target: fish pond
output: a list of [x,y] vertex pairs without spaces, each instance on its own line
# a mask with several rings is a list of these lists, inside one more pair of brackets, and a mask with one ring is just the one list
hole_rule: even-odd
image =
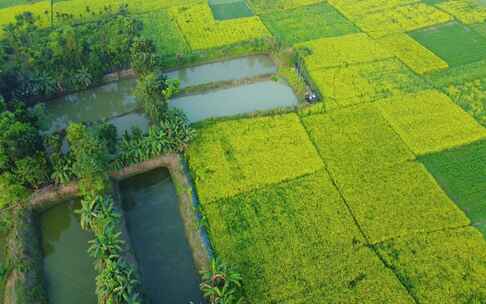
[[[148,127],[148,121],[145,116],[137,111],[137,105],[133,92],[136,85],[136,79],[125,79],[81,92],[69,95],[47,102],[48,126],[49,132],[65,129],[70,122],[93,122],[103,120],[107,120],[116,126],[119,134],[136,126],[145,131]],[[183,109],[191,122],[196,122],[204,119],[243,114],[258,111],[266,111],[278,108],[297,106],[298,100],[291,88],[284,81],[272,80],[261,80],[217,89],[211,89],[191,95],[177,96],[170,101],[169,107]],[[201,85],[251,79],[257,77],[274,75],[277,71],[277,67],[268,56],[259,55],[191,67],[177,70],[168,73],[169,78],[178,79],[182,89]]]
[[131,243],[140,269],[144,293],[149,303],[204,303],[199,287],[199,277],[195,267],[191,249],[186,238],[184,225],[179,212],[179,203],[175,188],[168,171],[164,169],[159,169],[121,181],[120,186],[123,206]]
[[92,234],[81,229],[80,220],[80,216],[74,212],[80,208],[80,201],[66,201],[46,211],[39,215],[43,255],[43,260],[45,283],[50,304],[94,304],[98,303],[95,291],[96,289],[95,281],[96,273],[94,267],[94,261],[88,254],[89,241],[93,238]]

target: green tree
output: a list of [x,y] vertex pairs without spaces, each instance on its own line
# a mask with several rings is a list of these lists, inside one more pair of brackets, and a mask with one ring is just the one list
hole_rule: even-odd
[[142,76],[154,71],[156,69],[159,59],[156,54],[156,50],[153,41],[148,39],[142,38],[138,38],[134,40],[130,50],[131,62],[132,67],[136,72],[136,73]]
[[169,99],[177,93],[179,85],[177,81],[168,80],[164,74],[156,72],[152,72],[139,78],[135,91],[137,102],[144,111],[151,121],[152,125],[161,121],[167,111]]

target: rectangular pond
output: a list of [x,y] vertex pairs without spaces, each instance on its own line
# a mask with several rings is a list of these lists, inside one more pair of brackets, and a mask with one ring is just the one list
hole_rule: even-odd
[[179,202],[169,172],[165,169],[160,169],[124,180],[120,184],[122,203],[131,242],[141,272],[143,289],[149,303],[182,303],[187,304],[192,302],[196,304],[203,303],[202,295],[199,289],[199,278],[194,265],[191,249],[186,238],[184,226],[179,211]]
[[[135,126],[147,131],[149,123],[145,116],[137,111],[137,104],[133,92],[136,85],[136,79],[128,79],[112,83],[47,102],[48,127],[50,132],[61,130],[67,127],[70,122],[93,122],[107,119],[117,127],[119,135]],[[291,88],[284,82],[265,80],[222,89],[215,89],[191,95],[177,97],[170,101],[170,107],[181,109],[187,114],[191,122],[196,122],[204,119],[243,114],[256,111],[264,111],[272,109],[297,105],[298,101]],[[169,77],[181,80],[181,86],[186,87],[225,81],[247,79],[258,76],[275,74],[277,68],[269,56],[259,55],[185,68],[169,73]]]
[[191,67],[179,69],[175,71],[167,73],[168,77],[172,79],[178,79],[180,82],[180,87],[184,88],[217,82],[242,80],[259,76],[276,74],[277,70],[277,67],[269,56],[265,55],[256,55],[224,61],[212,63]]
[[245,114],[257,111],[266,111],[274,109],[295,106],[298,104],[298,100],[293,91],[287,84],[278,81],[268,80],[225,89],[215,90],[203,93],[175,98],[169,102],[169,106],[173,108],[177,108],[185,112],[191,122],[197,122],[205,119]]
[[43,255],[45,283],[50,304],[97,304],[96,287],[95,279],[96,275],[94,267],[94,260],[88,255],[87,251],[89,246],[88,241],[93,238],[92,234],[81,229],[79,215],[73,211],[80,208],[80,201],[67,201],[52,208],[42,213],[39,217]]

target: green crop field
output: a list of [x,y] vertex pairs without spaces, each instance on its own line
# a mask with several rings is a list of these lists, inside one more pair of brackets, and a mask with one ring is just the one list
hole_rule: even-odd
[[466,146],[427,156],[420,159],[442,187],[449,195],[464,211],[471,220],[472,224],[477,227],[486,236],[486,141],[482,141]]
[[457,66],[481,60],[486,58],[486,38],[469,28],[459,23],[455,22],[435,27],[430,29],[426,29],[414,32],[409,34],[415,39],[447,62],[451,66]]
[[[203,239],[200,251],[193,252],[198,268],[213,257],[241,276],[241,286],[234,290],[244,301],[207,299],[210,304],[486,304],[486,0],[54,0],[54,26],[51,22],[50,1],[0,0],[0,95],[1,118],[0,123],[0,206],[26,206],[23,188],[31,192],[80,179],[89,195],[107,179],[82,178],[76,174],[79,165],[86,175],[100,171],[98,161],[132,164],[137,168],[160,162],[160,158],[139,163],[161,153],[178,153],[188,185],[183,184],[170,172],[178,192],[193,198],[195,216],[186,209],[190,200],[180,202],[190,247]],[[116,153],[100,156],[88,147],[75,147],[77,154],[57,155],[52,138],[43,135],[30,147],[36,151],[23,151],[31,137],[19,135],[33,131],[38,121],[26,123],[23,109],[12,102],[15,98],[28,104],[96,85],[105,73],[115,74],[126,67],[141,73],[138,85],[150,82],[161,72],[183,69],[180,77],[205,83],[178,91],[189,104],[197,97],[237,89],[244,94],[209,101],[230,108],[235,100],[260,105],[274,90],[245,93],[245,87],[263,83],[281,86],[299,100],[289,107],[193,122],[163,113],[169,91],[159,86],[148,95],[138,86],[136,99],[149,115],[152,127],[146,137],[136,133],[117,142]],[[9,269],[25,270],[23,262],[10,257],[7,265],[0,265],[0,303],[8,291]],[[105,136],[110,130],[94,128],[86,126],[86,143],[102,150]],[[32,12],[38,24],[7,27],[21,13]],[[99,289],[106,287],[110,275],[100,263]],[[233,79],[233,75],[262,69],[273,72]],[[152,41],[157,52],[135,49],[149,45],[139,41],[140,36]],[[201,100],[191,111],[214,111]],[[89,34],[108,20],[112,22],[103,33]],[[37,170],[46,175],[39,183],[30,175]],[[100,304],[126,304],[124,300],[108,302],[100,297]],[[222,77],[228,74],[229,79],[218,81],[201,72]],[[320,98],[314,102],[306,102],[311,92]],[[84,205],[84,217],[92,212]],[[119,5],[129,6],[117,14]],[[36,35],[25,34],[31,27]],[[210,256],[203,250],[207,244]]]
[[330,37],[339,36],[359,31],[353,24],[342,16],[331,6],[325,3],[320,3],[315,5],[299,7],[294,9],[274,12],[262,16],[262,20],[276,38],[285,45],[291,45],[302,42],[316,39],[324,37]]

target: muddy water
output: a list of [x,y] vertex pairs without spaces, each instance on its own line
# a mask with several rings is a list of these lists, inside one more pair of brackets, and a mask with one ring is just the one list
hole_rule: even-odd
[[40,215],[40,222],[42,242],[42,246],[44,258],[44,268],[45,282],[48,294],[50,304],[97,304],[95,280],[96,275],[93,264],[94,260],[88,255],[87,251],[89,246],[88,241],[92,239],[91,233],[82,230],[79,221],[79,215],[75,214],[74,210],[80,208],[80,203],[76,201],[68,201],[68,202],[60,204],[46,211]]
[[264,111],[279,108],[293,106],[297,105],[298,100],[290,87],[283,83],[270,80],[244,85],[237,87],[211,91],[206,93],[181,97],[171,100],[170,107],[174,108],[178,108],[185,112],[191,122],[195,122],[210,118],[238,115],[258,111]]
[[137,259],[142,277],[142,283],[145,294],[150,304],[175,303],[182,303],[186,304],[191,301],[197,304],[202,302],[201,294],[199,290],[199,280],[194,264],[190,248],[186,239],[184,228],[179,212],[178,201],[175,188],[167,170],[157,170],[122,181],[120,185],[122,201],[132,246]]

